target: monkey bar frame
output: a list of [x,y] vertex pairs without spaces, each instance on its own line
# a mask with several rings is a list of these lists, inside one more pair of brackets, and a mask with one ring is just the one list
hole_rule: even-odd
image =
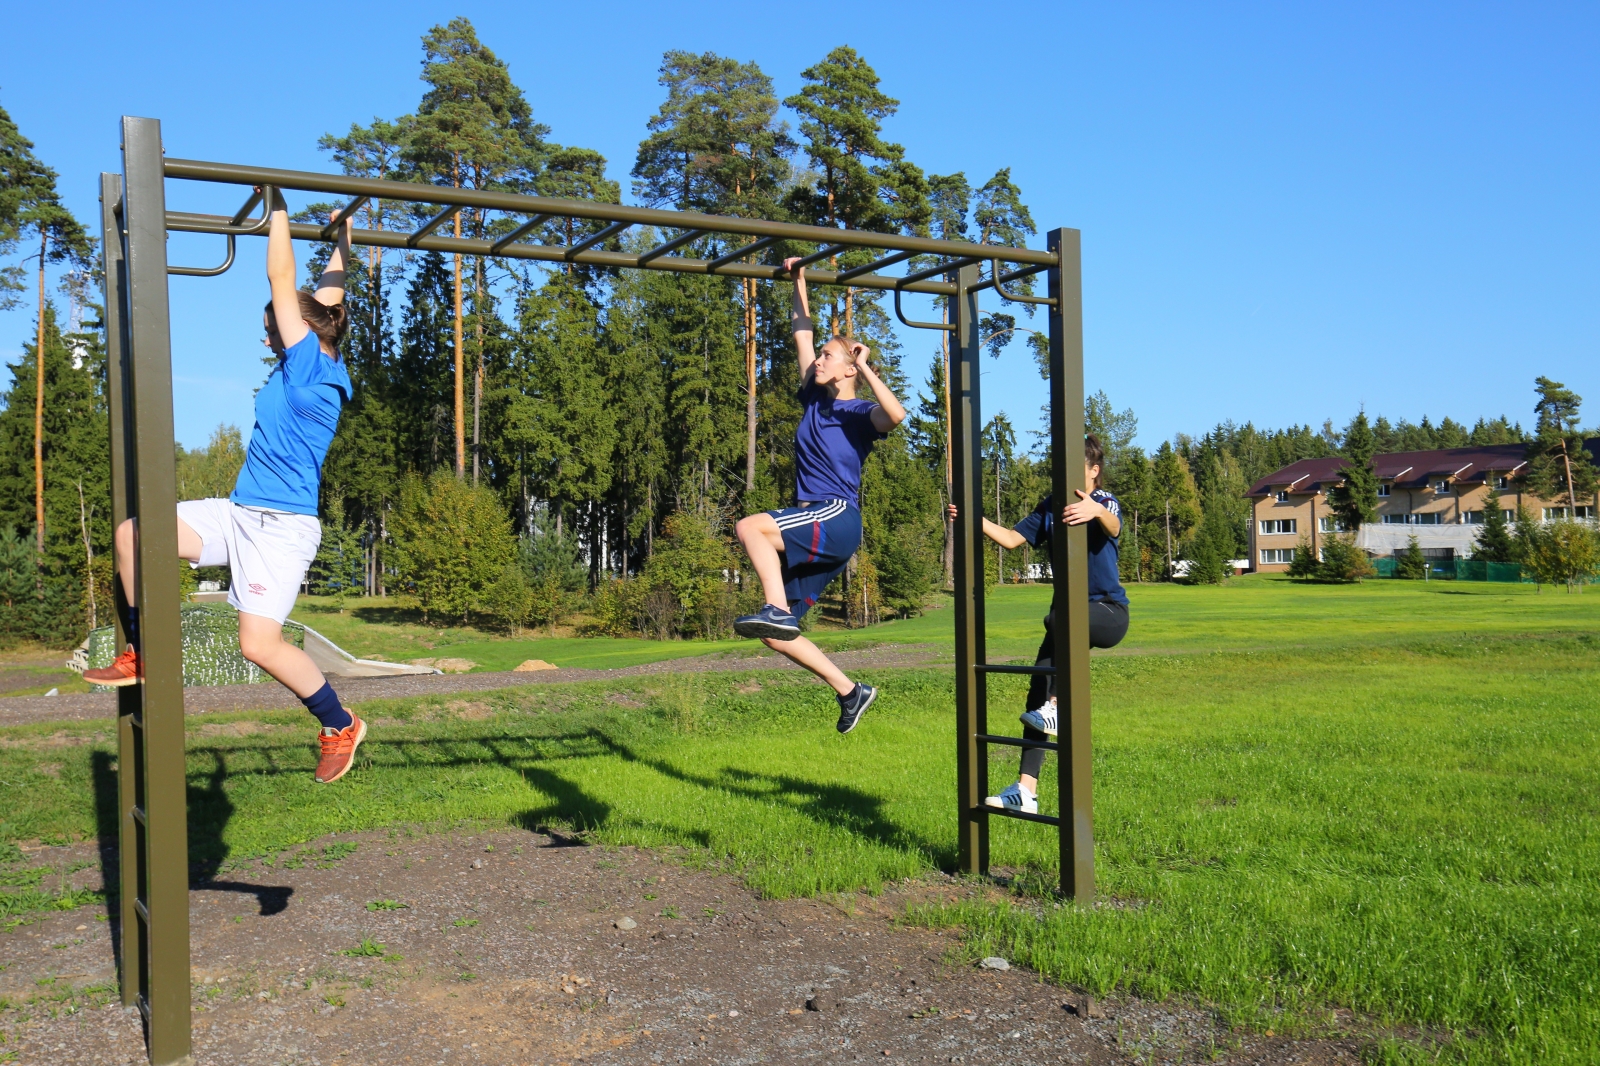
[[[165,158],[158,119],[122,117],[123,172],[101,174],[113,520],[138,519],[133,605],[140,610],[144,682],[118,690],[121,978],[122,1001],[142,1011],[150,1061],[158,1066],[188,1061],[190,1053],[189,875],[173,420],[168,275],[215,276],[232,267],[237,237],[265,235],[273,189],[348,197],[345,215],[373,199],[435,208],[437,212],[413,231],[352,229],[353,244],[622,269],[644,269],[781,281],[789,276],[779,264],[744,261],[779,244],[800,252],[806,265],[858,248],[880,252],[873,262],[837,271],[807,271],[811,283],[894,292],[896,315],[909,326],[950,331],[952,496],[963,518],[955,527],[954,584],[958,867],[977,876],[989,870],[989,817],[1010,817],[1058,826],[1063,895],[1087,905],[1094,897],[1086,527],[1052,523],[1054,667],[987,663],[984,632],[979,295],[991,287],[1005,300],[1048,306],[1051,483],[1057,507],[1086,487],[1081,457],[1084,423],[1080,233],[1073,229],[1053,229],[1039,250],[395,181]],[[1060,753],[1057,817],[985,807],[989,745],[1036,747]],[[1056,674],[1062,730],[1058,744],[988,733],[986,699],[989,674]],[[166,204],[167,178],[245,186],[250,195],[232,216],[169,211]],[[219,267],[173,266],[166,256],[171,231],[222,235],[227,257]],[[435,231],[463,209],[493,211],[525,218],[511,233],[491,239],[439,236]],[[603,228],[566,247],[526,239],[555,218],[605,223]],[[946,298],[949,322],[906,320],[899,302],[904,291]],[[710,260],[671,254],[707,234],[749,237],[748,241]],[[663,239],[643,253],[620,250],[616,240],[631,227],[652,227]],[[331,243],[338,226],[292,222],[295,240]],[[1046,296],[1010,293],[1006,283],[1046,272]],[[909,259],[917,269],[899,278],[878,272]],[[118,646],[126,639],[125,619],[118,612]]]

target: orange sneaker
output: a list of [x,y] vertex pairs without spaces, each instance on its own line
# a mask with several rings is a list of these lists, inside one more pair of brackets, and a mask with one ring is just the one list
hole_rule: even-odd
[[85,681],[103,686],[120,687],[136,684],[143,680],[142,669],[142,659],[131,644],[107,667],[84,671],[83,677]]
[[332,783],[342,777],[352,766],[356,749],[364,739],[366,732],[366,723],[352,712],[352,723],[338,732],[323,732],[319,735],[321,753],[315,775],[316,783]]

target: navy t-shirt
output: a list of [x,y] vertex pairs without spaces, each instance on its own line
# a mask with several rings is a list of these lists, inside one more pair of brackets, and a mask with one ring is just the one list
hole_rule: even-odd
[[872,422],[870,415],[877,404],[863,399],[836,399],[823,387],[808,383],[799,393],[803,414],[797,427],[795,453],[797,498],[798,502],[818,502],[833,499],[843,499],[858,507],[862,465],[876,442],[886,437]]
[[256,419],[244,463],[230,498],[237,504],[317,516],[321,468],[335,434],[343,405],[349,400],[354,388],[343,363],[322,353],[317,335],[308,332],[305,338],[286,350],[255,397]]
[[[1126,606],[1129,602],[1119,579],[1118,558],[1118,539],[1109,535],[1100,521],[1088,523],[1089,578],[1088,585],[1089,600],[1111,602]],[[1053,496],[1048,496],[1013,528],[1035,549],[1048,549],[1055,519]],[[1097,488],[1089,495],[1120,521],[1120,506],[1113,494]]]

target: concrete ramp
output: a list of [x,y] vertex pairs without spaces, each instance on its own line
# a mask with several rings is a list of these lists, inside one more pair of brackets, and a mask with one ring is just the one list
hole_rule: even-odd
[[430,666],[391,663],[383,661],[356,658],[310,627],[300,623],[293,623],[304,629],[304,649],[324,674],[337,677],[358,678],[429,674],[440,674],[440,670]]

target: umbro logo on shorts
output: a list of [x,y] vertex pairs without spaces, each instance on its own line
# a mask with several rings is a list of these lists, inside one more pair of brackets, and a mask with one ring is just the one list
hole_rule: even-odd
[[255,595],[264,595],[266,591],[265,586],[255,583],[251,583],[248,587]]

